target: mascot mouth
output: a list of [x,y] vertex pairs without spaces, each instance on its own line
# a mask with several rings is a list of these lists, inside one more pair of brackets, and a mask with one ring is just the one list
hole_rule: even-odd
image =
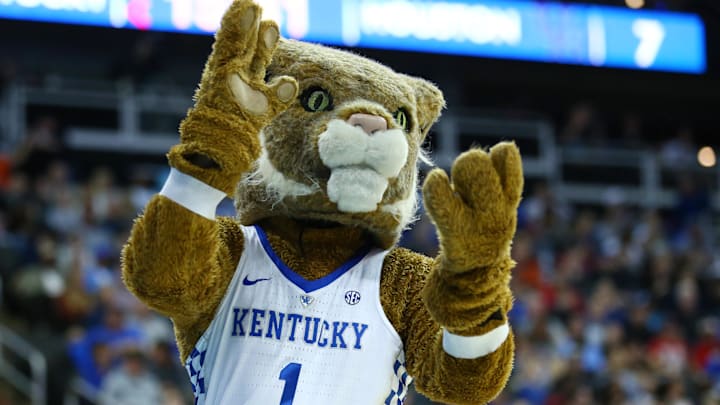
[[327,194],[330,201],[336,203],[340,212],[358,213],[375,211],[381,201],[391,179],[398,176],[406,162],[408,154],[408,145],[404,132],[400,129],[393,129],[377,132],[369,135],[360,128],[350,125],[339,118],[329,121],[326,131],[318,137],[318,151],[323,164],[330,169],[330,176],[327,182]]
[[339,210],[343,212],[353,213],[370,212],[375,211],[378,205],[381,201],[389,183],[387,179],[374,170],[370,168],[358,166],[348,166],[333,169],[327,184],[327,193],[329,200],[337,204]]

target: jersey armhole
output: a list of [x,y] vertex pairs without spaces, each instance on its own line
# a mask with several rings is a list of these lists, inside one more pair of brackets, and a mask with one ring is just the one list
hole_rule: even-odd
[[400,350],[404,352],[404,344],[399,334],[387,316],[382,305],[381,296],[381,281],[384,265],[385,258],[389,252],[389,251],[376,252],[373,256],[373,260],[379,260],[378,266],[372,266],[378,269],[374,275],[375,279],[375,284],[377,287],[375,290],[376,295],[374,298],[375,307],[386,329],[393,339],[397,343]]

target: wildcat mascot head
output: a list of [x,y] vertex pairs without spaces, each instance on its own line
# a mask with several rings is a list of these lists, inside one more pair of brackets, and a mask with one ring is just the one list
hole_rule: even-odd
[[424,80],[397,73],[385,66],[354,54],[326,47],[290,40],[281,40],[267,72],[268,76],[285,75],[296,78],[299,86],[298,98],[287,110],[279,114],[260,134],[261,154],[252,172],[244,177],[237,190],[236,206],[242,223],[251,224],[268,217],[283,216],[301,220],[336,223],[363,228],[372,234],[379,245],[388,248],[397,241],[401,232],[413,218],[416,208],[417,162],[422,156],[421,144],[432,124],[437,120],[444,105],[442,94],[438,88]]

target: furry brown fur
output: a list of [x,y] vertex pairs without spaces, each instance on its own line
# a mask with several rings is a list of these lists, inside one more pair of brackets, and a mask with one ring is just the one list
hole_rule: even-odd
[[[135,224],[123,254],[123,277],[130,291],[173,320],[181,355],[184,360],[212,319],[244,250],[240,224],[261,224],[278,256],[304,279],[313,280],[327,275],[369,242],[391,251],[385,259],[381,281],[381,305],[403,342],[409,372],[419,390],[435,400],[454,403],[486,403],[503,389],[512,368],[514,346],[512,334],[492,353],[473,359],[454,358],[443,350],[441,328],[459,336],[478,336],[506,323],[513,298],[508,286],[513,263],[509,256],[523,180],[519,153],[514,144],[503,143],[488,151],[472,150],[460,156],[453,166],[450,178],[439,168],[429,174],[423,190],[426,209],[438,229],[442,253],[435,260],[393,246],[410,219],[417,182],[417,161],[421,143],[444,104],[441,92],[427,81],[395,73],[382,65],[350,53],[294,41],[279,40],[274,22],[260,22],[260,8],[248,0],[236,0],[225,16],[196,94],[196,103],[181,126],[181,141],[168,155],[171,166],[234,197],[240,219],[220,218],[216,221],[201,217],[163,196],[155,196]],[[408,145],[405,159],[372,210],[343,210],[329,197],[328,184],[334,171],[323,163],[329,159],[317,146],[334,120],[343,122],[354,113],[366,113],[384,118],[390,131],[401,128],[393,115],[402,108],[411,123],[400,139]],[[310,113],[296,96],[320,87],[332,95],[333,109]],[[267,67],[272,80],[264,82]]]

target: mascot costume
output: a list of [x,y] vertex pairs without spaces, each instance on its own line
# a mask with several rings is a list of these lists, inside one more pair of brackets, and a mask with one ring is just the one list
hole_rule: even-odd
[[[276,23],[261,20],[261,9],[250,0],[235,0],[224,16],[190,110],[180,127],[180,142],[168,152],[171,173],[161,192],[153,198],[135,223],[123,253],[123,277],[128,289],[151,307],[172,319],[181,358],[186,365],[198,404],[402,404],[411,380],[418,391],[439,402],[480,405],[494,399],[506,384],[512,368],[514,345],[507,315],[513,300],[509,285],[511,267],[510,249],[523,182],[520,154],[513,143],[501,143],[488,150],[472,149],[455,160],[450,175],[437,168],[429,173],[422,188],[424,205],[438,232],[441,253],[433,259],[394,245],[415,214],[418,176],[417,164],[422,158],[421,143],[445,105],[441,92],[428,81],[394,72],[383,65],[348,52],[280,38]],[[234,196],[238,218],[215,217],[216,207],[225,196]]]

